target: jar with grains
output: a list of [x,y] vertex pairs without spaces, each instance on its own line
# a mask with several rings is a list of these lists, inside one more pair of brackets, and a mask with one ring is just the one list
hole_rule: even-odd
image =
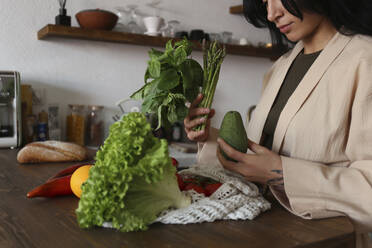
[[88,112],[86,120],[87,120],[86,144],[89,147],[94,149],[98,149],[103,143],[103,138],[104,124],[102,112],[103,112],[103,106],[95,105],[92,105],[88,106]]
[[69,113],[67,116],[67,121],[66,126],[67,132],[67,141],[76,143],[77,144],[81,145],[85,145],[85,120],[84,109],[84,105],[69,104]]

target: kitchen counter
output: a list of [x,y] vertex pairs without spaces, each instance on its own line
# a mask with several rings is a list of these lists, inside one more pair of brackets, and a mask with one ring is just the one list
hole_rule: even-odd
[[74,211],[78,204],[78,199],[73,196],[67,196],[48,199],[40,198],[30,199],[26,198],[26,194],[29,190],[42,183],[60,170],[69,166],[73,163],[64,163],[25,165],[21,165],[16,162],[17,150],[0,149],[0,247],[7,248],[33,247],[38,248],[108,247],[112,248],[119,247],[137,248],[142,247],[170,248],[211,247],[240,247],[261,248],[274,247],[279,248],[302,247],[315,247],[349,248],[354,247],[354,228],[348,219],[344,217],[333,218],[321,220],[304,220],[291,214],[283,209],[274,199],[268,198],[272,203],[272,209],[260,215],[252,221],[218,221],[211,223],[180,225],[166,225],[158,223],[151,225],[147,231],[123,233],[110,229],[96,228],[87,230],[83,230],[78,227]]

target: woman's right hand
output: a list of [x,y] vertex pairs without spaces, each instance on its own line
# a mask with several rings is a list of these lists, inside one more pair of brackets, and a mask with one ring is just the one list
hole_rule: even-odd
[[[202,108],[197,108],[198,104],[202,101],[204,95],[200,94],[199,94],[195,100],[190,105],[188,114],[184,120],[185,131],[187,135],[188,139],[192,140],[190,141],[202,142],[206,141],[208,137],[209,133],[210,125],[210,119],[214,116],[215,112],[215,110],[214,109]],[[197,126],[202,123],[206,123],[205,129],[200,131],[194,131],[193,129]],[[205,115],[208,114],[207,118],[202,117],[202,115]]]

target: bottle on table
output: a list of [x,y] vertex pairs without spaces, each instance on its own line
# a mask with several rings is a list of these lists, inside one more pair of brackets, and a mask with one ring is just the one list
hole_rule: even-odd
[[103,144],[104,120],[103,122],[103,108],[105,107],[98,105],[91,105],[89,106],[88,107],[88,113],[86,117],[87,124],[86,135],[86,146],[90,148],[97,149]]

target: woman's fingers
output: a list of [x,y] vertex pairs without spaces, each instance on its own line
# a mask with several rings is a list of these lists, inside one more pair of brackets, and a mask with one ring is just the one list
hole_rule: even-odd
[[192,131],[187,133],[187,135],[188,139],[196,141],[202,140],[204,139],[205,131],[206,130],[203,130],[199,131]]
[[206,115],[210,114],[210,110],[207,108],[195,108],[191,109],[190,107],[188,115],[189,116],[191,120],[192,119],[197,116]]
[[212,118],[215,114],[215,110],[214,109],[210,109],[209,111],[208,118]]
[[189,120],[185,119],[184,121],[184,125],[186,130],[190,130],[202,123],[206,122],[206,118],[202,117],[203,118],[192,119],[194,120]]
[[202,101],[203,97],[203,96],[200,92],[198,95],[192,103],[191,102],[190,109],[196,108],[195,107]]
[[[197,108],[195,109],[190,109],[189,113],[184,120],[184,125],[186,129],[191,129],[196,126],[207,121],[205,117],[199,118],[195,118],[196,116],[200,116],[208,114],[209,115],[211,112],[209,109],[205,108]],[[214,111],[213,110],[213,114],[212,117],[214,115]],[[210,117],[208,116],[209,119]]]
[[223,166],[230,170],[231,170],[235,171],[237,167],[236,166],[236,162],[230,161],[225,158],[222,154],[221,152],[221,148],[219,147],[218,146],[217,152],[217,156]]
[[260,145],[254,142],[249,139],[248,140],[248,148],[252,151],[257,154],[261,154],[265,153],[268,149],[267,148]]
[[219,147],[217,150],[217,156],[222,165],[228,170],[233,171],[237,173],[242,175],[249,180],[250,180],[254,181],[254,177],[252,177],[253,174],[249,167],[245,166],[243,163],[230,161],[225,158],[222,154],[221,152],[221,148]]
[[[185,132],[187,133],[187,137],[191,140],[201,142],[201,141],[205,141],[208,137],[210,125],[210,118],[212,118],[215,114],[215,109],[203,108],[198,107],[203,98],[203,94],[199,94],[195,100],[190,104],[188,115],[185,117],[184,122]],[[206,125],[205,129],[200,131],[194,131],[193,129],[203,123],[207,124]]]
[[225,142],[223,139],[219,138],[218,137],[217,141],[219,145],[220,148],[225,152],[227,156],[239,162],[243,161],[244,160],[244,156],[245,154],[240,152],[236,150]]

